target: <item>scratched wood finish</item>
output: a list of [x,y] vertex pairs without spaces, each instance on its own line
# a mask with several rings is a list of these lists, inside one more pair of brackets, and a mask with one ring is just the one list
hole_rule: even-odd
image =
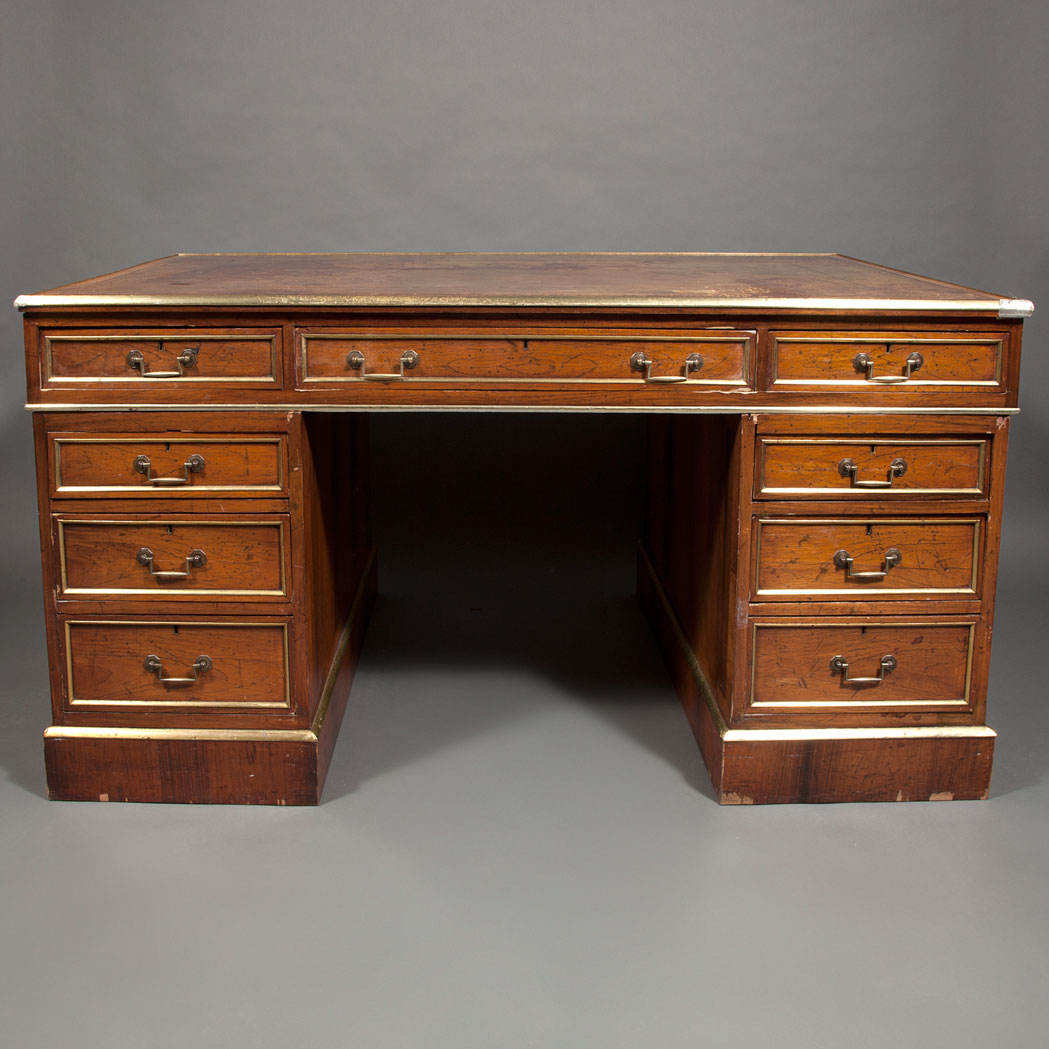
[[[265,521],[213,515],[204,520],[82,519],[67,515],[56,520],[56,539],[62,572],[59,598],[99,594],[122,597],[146,594],[152,601],[195,593],[202,597],[251,596],[267,599],[288,599],[286,555],[288,518],[284,516]],[[206,559],[202,565],[186,563],[194,550],[200,550]],[[143,564],[138,555],[144,549],[152,552],[152,563]],[[182,579],[163,574],[175,572],[187,573]]]
[[[912,595],[930,597],[945,593],[978,596],[977,563],[982,520],[919,520],[871,517],[863,520],[757,519],[755,541],[754,600],[814,597],[824,595],[866,600]],[[834,557],[842,550],[853,560],[851,570],[837,563]],[[897,563],[889,556],[891,550],[900,555]]]
[[[1007,335],[1005,331],[976,334],[949,332],[916,333],[912,332],[771,331],[773,380],[771,389],[798,386],[832,389],[846,387],[862,388],[878,399],[887,395],[886,387],[891,387],[890,397],[906,398],[931,386],[939,393],[950,387],[979,387],[997,391],[1002,385],[1002,355]],[[872,360],[871,379],[867,378],[867,366],[857,367],[856,357],[864,353]],[[907,358],[916,351],[922,358],[920,365],[908,375]],[[877,382],[889,378],[893,382]]]
[[[288,706],[286,631],[283,623],[249,621],[244,623],[64,621],[71,673],[69,707],[133,705],[146,708],[243,707],[255,706],[282,707]],[[194,677],[193,663],[204,654],[212,660],[211,669],[197,673],[192,683],[168,684],[163,679],[183,680]],[[158,655],[163,666],[160,676],[143,666],[147,655]]]
[[[827,438],[813,440],[767,437],[760,440],[758,464],[757,495],[761,497],[800,497],[826,494],[843,495],[853,498],[897,498],[921,494],[986,495],[986,466],[988,441],[981,438],[966,440],[937,439],[928,441],[876,439],[865,442]],[[843,475],[840,463],[850,459],[857,467],[855,475]],[[891,465],[899,459],[906,464],[905,472],[896,475]],[[880,487],[864,487],[856,482],[876,482]]]

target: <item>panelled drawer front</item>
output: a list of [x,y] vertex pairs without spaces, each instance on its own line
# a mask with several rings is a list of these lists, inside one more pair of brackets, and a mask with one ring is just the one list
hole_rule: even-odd
[[99,437],[83,434],[57,434],[51,436],[51,491],[54,496],[90,496],[105,494],[177,498],[217,492],[228,496],[284,493],[286,488],[286,444],[283,435],[240,436],[231,434],[187,437],[183,435],[118,435]]
[[756,523],[754,595],[755,600],[786,600],[820,596],[853,599],[948,595],[978,596],[978,569],[982,519],[819,519],[759,518]]
[[232,384],[247,388],[282,386],[282,377],[279,329],[256,331],[249,329],[156,331],[45,331],[42,335],[42,383],[44,388],[73,388],[86,385],[103,386],[159,387],[164,386],[221,387]]
[[878,436],[866,442],[852,438],[759,438],[757,497],[816,497],[839,496],[869,498],[919,495],[987,496],[988,438],[898,439]]
[[752,712],[809,711],[839,708],[845,710],[872,708],[907,710],[925,708],[967,712],[970,708],[970,682],[974,635],[973,622],[940,622],[934,621],[888,624],[873,622],[848,624],[822,622],[802,624],[758,623],[752,627],[753,675],[749,708]]
[[162,600],[171,597],[288,599],[286,547],[289,519],[283,516],[245,519],[233,515],[186,519],[165,519],[82,517],[58,515],[55,524],[60,566],[59,599],[147,597]]
[[290,707],[287,627],[285,623],[148,622],[68,620],[64,624],[69,710],[85,710],[95,708],[194,709],[222,707],[265,709]]
[[899,397],[922,390],[959,388],[971,392],[1003,393],[1002,377],[1006,332],[985,333],[828,332],[772,331],[772,389],[812,388],[869,393],[872,398]]
[[614,383],[645,385],[747,386],[750,380],[755,333],[750,331],[722,331],[681,335],[625,335],[496,337],[356,334],[311,330],[299,332],[301,382],[305,385],[321,383],[404,382],[414,384],[498,383]]

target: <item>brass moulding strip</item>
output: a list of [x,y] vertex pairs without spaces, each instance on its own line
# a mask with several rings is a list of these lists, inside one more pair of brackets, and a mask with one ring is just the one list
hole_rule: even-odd
[[[248,709],[290,709],[290,660],[287,622],[232,622],[185,620],[140,620],[68,619],[64,625],[66,679],[70,708],[93,707],[97,708],[184,709],[232,709],[238,711]],[[156,700],[89,700],[77,699],[74,694],[74,687],[71,642],[71,627],[77,625],[127,627],[168,627],[177,626],[200,627],[215,627],[227,629],[258,628],[279,628],[282,632],[284,700],[280,702],[256,701],[206,701],[196,700],[182,701]]]
[[[178,599],[198,597],[272,597],[284,600],[289,599],[287,584],[286,561],[285,520],[185,520],[175,521],[159,518],[146,521],[131,519],[97,519],[78,517],[58,517],[57,522],[61,589],[60,596],[94,596],[101,595],[171,597]],[[68,584],[66,560],[65,525],[82,525],[151,526],[168,524],[180,526],[235,527],[269,527],[278,529],[280,590],[239,589],[166,589],[158,585],[151,588],[71,588]]]
[[[755,331],[735,331],[730,335],[660,335],[656,336],[626,335],[501,335],[497,334],[451,335],[432,333],[379,334],[343,332],[299,332],[301,383],[316,385],[343,383],[362,384],[368,380],[353,375],[318,377],[311,377],[308,372],[308,342],[315,340],[365,342],[376,341],[414,342],[420,350],[447,342],[463,341],[478,342],[619,342],[629,345],[658,343],[707,344],[714,343],[742,346],[741,365],[742,377],[720,379],[688,378],[680,384],[685,388],[701,386],[751,389],[750,375],[753,347],[756,337]],[[413,385],[460,385],[523,384],[564,385],[626,385],[632,387],[645,386],[645,380],[640,377],[613,378],[517,376],[511,377],[478,375],[474,376],[451,376],[413,377],[405,380]]]
[[236,729],[137,728],[82,726],[49,726],[43,733],[44,739],[82,739],[216,741],[241,742],[283,742],[316,744],[318,737],[310,730]]
[[[52,435],[51,440],[54,450],[54,472],[55,494],[94,492],[146,493],[153,496],[178,496],[184,493],[237,491],[282,492],[285,487],[285,439],[283,435],[271,437],[243,437],[239,435],[222,436],[166,437],[149,431],[134,437],[105,436],[99,437],[67,437]],[[61,467],[61,451],[63,445],[82,445],[87,444],[115,444],[138,445],[149,444],[218,445],[233,447],[249,444],[270,444],[276,446],[277,480],[275,484],[261,484],[248,481],[238,484],[225,485],[187,484],[183,486],[159,486],[132,484],[88,485],[63,486]],[[158,406],[151,406],[150,410],[169,410]],[[200,406],[191,406],[194,411],[200,411]]]
[[[779,386],[828,386],[879,390],[889,386],[895,389],[904,389],[918,386],[935,387],[952,387],[956,386],[992,388],[1001,386],[1004,338],[992,338],[966,337],[961,332],[956,339],[911,337],[901,338],[880,338],[868,336],[821,338],[817,335],[804,336],[781,336],[773,334],[772,384]],[[873,383],[863,377],[782,379],[778,373],[779,357],[778,348],[781,343],[809,343],[814,342],[830,345],[890,345],[894,347],[914,347],[944,345],[958,345],[995,346],[994,377],[987,380],[928,379],[921,377],[910,377],[904,382],[888,384]]]
[[[879,622],[857,622],[827,621],[753,622],[751,633],[751,661],[750,700],[747,710],[819,710],[833,708],[845,712],[856,709],[880,709],[887,710],[920,707],[971,707],[971,676],[976,624],[972,622],[955,622],[928,619],[915,621]],[[818,629],[840,629],[849,627],[872,629],[917,627],[921,628],[940,627],[966,628],[968,632],[965,672],[962,697],[957,699],[867,700],[755,701],[757,666],[756,650],[758,630],[807,628]]]
[[881,597],[908,595],[953,595],[978,597],[979,548],[983,519],[978,517],[970,518],[941,517],[927,518],[888,518],[860,516],[859,517],[809,518],[758,517],[755,544],[755,581],[760,577],[762,536],[766,525],[836,525],[849,526],[871,524],[880,527],[887,525],[973,525],[973,540],[970,582],[968,588],[919,587],[905,588],[813,588],[799,587],[783,589],[765,589],[755,586],[754,597],[829,597],[847,601],[876,600]]
[[[814,437],[789,438],[759,437],[760,452],[759,495],[785,496],[796,495],[829,495],[838,497],[875,499],[932,494],[943,495],[985,495],[985,478],[989,436],[972,439],[960,438],[923,439],[906,437],[897,440],[889,433],[861,439],[848,435],[824,438]],[[859,488],[843,485],[832,487],[809,486],[769,487],[765,484],[767,451],[769,447],[782,445],[807,446],[888,446],[893,448],[977,446],[981,448],[977,466],[977,485],[972,488],[926,487],[892,488]],[[882,409],[879,414],[898,414],[897,410]],[[939,415],[944,409],[939,409],[934,412]]]
[[[153,335],[127,334],[80,335],[48,334],[43,336],[45,370],[44,383],[93,385],[115,383],[143,384],[172,383],[176,385],[189,384],[263,384],[280,387],[282,379],[277,367],[277,340],[280,335],[226,334],[222,335],[200,334],[191,331],[184,334],[177,330],[170,333]],[[149,379],[137,374],[113,376],[55,376],[53,369],[52,343],[72,342],[160,343],[165,341],[212,342],[267,342],[270,347],[270,371],[268,375],[243,376],[208,376],[188,373],[163,379]]]
[[769,742],[904,739],[963,738],[995,738],[997,733],[986,725],[959,725],[864,727],[771,729],[767,728],[729,728],[718,706],[712,690],[645,549],[640,548],[640,558],[659,601],[662,611],[687,662],[694,680],[723,742]]

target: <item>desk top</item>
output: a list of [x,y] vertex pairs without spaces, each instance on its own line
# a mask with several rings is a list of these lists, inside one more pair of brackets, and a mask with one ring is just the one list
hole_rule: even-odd
[[874,311],[935,310],[990,312],[1014,318],[1031,314],[1032,304],[834,254],[619,253],[458,253],[380,254],[177,254],[14,300],[19,309],[38,307],[173,306],[294,307],[643,307],[784,310]]

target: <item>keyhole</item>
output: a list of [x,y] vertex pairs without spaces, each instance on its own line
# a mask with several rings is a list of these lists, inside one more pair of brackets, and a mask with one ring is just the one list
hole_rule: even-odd
[[175,624],[172,628],[175,635],[179,635],[179,626]]
[[[870,537],[873,533],[873,525],[869,521],[866,525],[866,534]],[[170,527],[169,530],[170,532]]]
[[867,631],[867,627],[862,625],[861,630],[861,636],[865,636]]
[[[165,442],[164,446],[165,452],[170,451],[170,442]],[[873,447],[872,450],[873,452]]]
[[[169,535],[173,535],[173,527],[170,523],[166,525],[166,530]],[[869,531],[870,526],[868,526],[868,535]]]

